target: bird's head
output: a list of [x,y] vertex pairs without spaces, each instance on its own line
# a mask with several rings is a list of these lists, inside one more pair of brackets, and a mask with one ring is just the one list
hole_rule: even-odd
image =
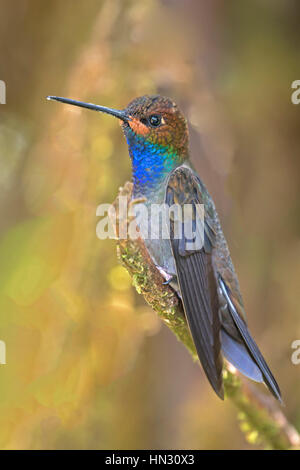
[[135,141],[144,142],[151,144],[159,149],[168,149],[172,147],[174,153],[184,159],[188,151],[188,130],[186,120],[176,104],[171,99],[157,95],[145,95],[130,102],[124,110],[120,110],[64,98],[49,95],[48,99],[57,101],[90,109],[112,115],[121,120],[121,124],[129,146],[134,144]]
[[176,153],[183,156],[187,153],[188,143],[188,130],[186,120],[176,104],[168,98],[157,95],[146,95],[135,99],[128,105],[124,111],[129,118],[127,122],[122,123],[123,130],[128,141],[138,139],[142,139],[156,146],[166,148],[172,146]]

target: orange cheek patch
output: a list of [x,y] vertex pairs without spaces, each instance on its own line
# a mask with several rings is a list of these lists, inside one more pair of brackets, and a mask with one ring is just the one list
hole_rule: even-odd
[[136,118],[131,118],[131,121],[130,119],[129,124],[131,128],[136,134],[145,136],[145,135],[149,134],[150,130],[147,126],[142,123]]

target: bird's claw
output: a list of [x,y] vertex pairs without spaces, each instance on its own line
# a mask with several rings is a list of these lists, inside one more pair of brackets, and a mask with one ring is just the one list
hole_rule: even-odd
[[175,278],[177,276],[172,275],[174,276],[172,276],[164,282],[163,281],[163,285],[167,285],[171,284],[171,283]]

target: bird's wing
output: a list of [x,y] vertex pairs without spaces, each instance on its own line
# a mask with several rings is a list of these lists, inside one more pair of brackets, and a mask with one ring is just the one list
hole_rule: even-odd
[[[264,358],[248,329],[245,312],[237,280],[224,237],[220,233],[219,222],[215,219],[214,206],[210,200],[206,198],[206,206],[205,210],[206,222],[206,226],[215,227],[216,232],[218,232],[218,242],[216,245],[216,237],[211,238],[212,249],[221,243],[221,251],[223,255],[217,262],[215,268],[218,285],[227,308],[222,307],[221,324],[221,332],[222,352],[228,360],[244,374],[254,380],[259,382],[264,381],[271,392],[281,403],[282,401],[279,387]],[[200,179],[196,176],[199,185],[205,198],[207,193]],[[216,262],[216,256],[213,261]]]
[[[199,358],[209,381],[217,394],[223,399],[224,394],[223,390],[222,369],[223,364],[221,352],[220,333],[221,326],[218,312],[219,308],[217,290],[217,285],[213,269],[211,252],[215,236],[213,228],[205,217],[202,217],[200,206],[203,202],[200,188],[197,180],[191,169],[181,166],[172,172],[168,180],[165,199],[168,206],[176,205],[184,210],[182,219],[170,211],[170,240],[176,267],[178,281],[185,313],[187,320]],[[197,235],[192,244],[192,231]]]

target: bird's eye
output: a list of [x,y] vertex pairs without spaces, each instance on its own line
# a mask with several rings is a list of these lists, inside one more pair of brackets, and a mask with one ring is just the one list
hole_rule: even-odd
[[149,122],[152,127],[157,127],[161,124],[162,120],[161,116],[159,115],[151,115],[149,118]]

